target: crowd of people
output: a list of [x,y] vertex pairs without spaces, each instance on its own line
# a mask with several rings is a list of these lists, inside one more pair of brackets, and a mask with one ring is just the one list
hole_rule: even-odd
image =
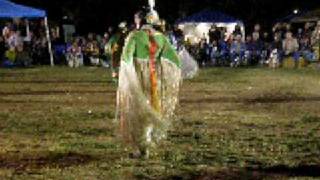
[[[200,66],[230,66],[234,67],[244,65],[269,65],[274,67],[285,66],[289,64],[296,64],[301,60],[305,63],[319,60],[320,28],[320,22],[316,23],[306,23],[303,28],[295,27],[288,23],[279,23],[275,24],[271,31],[266,31],[257,23],[251,31],[245,35],[238,25],[232,34],[226,34],[226,27],[218,27],[213,25],[207,34],[205,34],[198,44],[192,44],[184,38],[183,32],[176,26],[173,28],[163,28],[162,30],[169,38],[173,46],[177,48],[185,47],[198,62]],[[0,58],[1,66],[10,67],[14,66],[25,67],[35,65],[43,65],[50,64],[50,59],[48,49],[48,42],[43,21],[36,21],[28,22],[27,20],[15,19],[11,22],[7,22],[2,29],[2,35],[0,38]],[[111,27],[102,36],[94,33],[90,33],[86,36],[73,36],[70,41],[66,41],[63,37],[59,28],[52,28],[50,32],[52,42],[52,46],[55,64],[69,65],[71,67],[78,67],[86,65],[108,67],[112,66],[112,57],[108,57],[108,44],[112,43],[112,36],[119,32]],[[116,27],[122,31],[124,27]],[[138,25],[133,25],[136,29]],[[128,31],[131,27],[126,27]],[[288,58],[291,61],[287,62]]]
[[216,66],[231,66],[233,67],[243,65],[269,65],[273,67],[286,66],[296,66],[301,61],[305,64],[314,61],[318,61],[319,57],[320,27],[320,22],[316,23],[318,24],[306,23],[303,28],[293,28],[291,24],[287,23],[278,23],[274,25],[271,32],[262,30],[261,26],[258,24],[255,25],[252,31],[245,36],[241,31],[239,26],[237,26],[232,34],[227,35],[225,28],[218,27],[213,25],[206,36],[200,40],[199,44],[195,45],[185,42],[185,45],[197,60],[201,66],[213,65]]
[[44,21],[36,21],[28,22],[28,20],[14,19],[13,21],[7,22],[2,26],[2,36],[0,36],[0,66],[10,67],[14,66],[23,67],[31,66],[33,64],[41,64],[48,63],[45,61],[49,61],[48,43],[46,35],[46,30],[45,26]]

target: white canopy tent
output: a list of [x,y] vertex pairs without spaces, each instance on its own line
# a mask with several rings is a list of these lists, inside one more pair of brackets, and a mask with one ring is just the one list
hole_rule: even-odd
[[227,31],[227,35],[230,35],[234,31],[236,26],[239,25],[241,28],[242,34],[245,35],[245,29],[244,25],[242,21],[225,14],[218,11],[203,11],[195,14],[185,18],[178,20],[177,24],[182,31],[183,31],[185,36],[185,40],[189,39],[190,40],[192,44],[200,42],[198,41],[205,36],[209,40],[208,33],[212,25],[216,25],[218,27],[225,27]]

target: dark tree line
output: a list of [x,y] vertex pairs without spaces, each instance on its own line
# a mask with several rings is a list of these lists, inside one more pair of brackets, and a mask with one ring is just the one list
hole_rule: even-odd
[[[250,26],[255,23],[258,22],[264,25],[270,25],[277,19],[292,13],[293,9],[298,8],[302,10],[314,9],[315,8],[320,7],[318,0],[309,0],[305,1],[299,0],[156,0],[157,8],[161,16],[172,24],[177,19],[205,9],[219,10],[244,20],[246,24]],[[14,0],[12,1],[45,9],[47,10],[51,21],[59,22],[63,16],[68,16],[72,18],[74,22],[81,31],[84,32],[94,31],[101,32],[105,30],[107,25],[115,25],[119,22],[124,20],[128,21],[132,21],[132,16],[134,12],[142,7],[147,5],[147,0],[77,0],[79,1],[71,0]]]

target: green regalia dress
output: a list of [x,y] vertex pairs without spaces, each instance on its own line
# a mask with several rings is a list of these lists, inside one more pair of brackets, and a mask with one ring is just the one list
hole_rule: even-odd
[[119,69],[121,59],[122,49],[123,51],[124,42],[126,37],[126,33],[119,32],[117,33],[111,37],[107,44],[105,48],[105,51],[107,56],[111,61],[112,75],[115,81],[117,81],[118,77]]
[[139,149],[144,149],[158,142],[166,136],[166,132],[172,120],[175,108],[178,102],[178,94],[181,81],[181,62],[176,52],[169,42],[165,35],[155,30],[150,26],[145,26],[141,30],[131,32],[127,39],[123,50],[119,75],[119,81],[117,99],[117,119],[119,123],[119,134],[125,142]]

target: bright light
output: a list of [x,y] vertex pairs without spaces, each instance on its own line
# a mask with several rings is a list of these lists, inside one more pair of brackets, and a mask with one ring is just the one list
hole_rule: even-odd
[[299,12],[298,8],[297,10],[296,8],[293,12],[294,14],[298,14]]

